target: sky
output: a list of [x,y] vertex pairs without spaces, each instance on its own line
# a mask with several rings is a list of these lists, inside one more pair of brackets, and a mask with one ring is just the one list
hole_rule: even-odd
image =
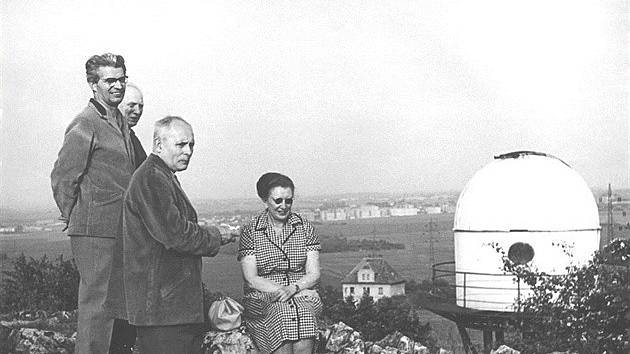
[[629,188],[628,43],[627,1],[466,1],[97,1],[3,0],[2,5],[2,76],[0,130],[0,206],[5,208],[54,207],[49,176],[68,124],[85,106],[92,94],[85,80],[84,62],[92,55],[108,52],[124,55],[130,80],[143,89],[145,113],[135,130],[146,150],[150,150],[153,122],[167,115],[180,115],[192,124],[197,144],[189,168],[178,176],[191,199],[255,198],[255,182],[264,171],[280,171],[295,180],[297,196],[358,192],[431,192],[462,189],[475,172],[492,161],[493,156],[517,150],[533,150],[556,155],[577,171],[591,187]]

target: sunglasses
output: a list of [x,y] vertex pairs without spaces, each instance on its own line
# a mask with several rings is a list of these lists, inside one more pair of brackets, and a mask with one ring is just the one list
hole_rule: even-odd
[[289,198],[272,198],[272,201],[276,204],[280,205],[284,200],[285,204],[290,205],[293,203],[293,197]]

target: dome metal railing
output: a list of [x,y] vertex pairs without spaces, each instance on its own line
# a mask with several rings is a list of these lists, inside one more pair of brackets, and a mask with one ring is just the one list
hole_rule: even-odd
[[[432,265],[432,295],[448,302],[462,303],[464,308],[475,308],[470,306],[472,304],[485,304],[502,305],[506,307],[514,306],[516,311],[520,312],[520,303],[526,287],[520,278],[514,274],[496,273],[489,273],[458,271],[454,270],[455,265],[455,261],[447,261],[438,263]],[[468,297],[468,289],[499,291],[510,291],[516,294],[514,301],[510,302],[483,300]],[[499,278],[509,278],[515,283],[515,287],[496,286],[498,287],[471,285],[469,281],[470,276],[486,276],[490,279],[494,277]],[[461,289],[462,297],[457,297],[457,289]],[[461,276],[460,284],[458,284],[457,275]]]

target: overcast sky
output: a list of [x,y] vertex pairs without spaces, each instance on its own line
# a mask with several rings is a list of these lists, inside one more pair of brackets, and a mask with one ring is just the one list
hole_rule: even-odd
[[255,180],[266,171],[281,171],[295,180],[298,196],[344,192],[418,192],[462,189],[475,172],[499,154],[517,150],[535,150],[558,156],[580,173],[591,187],[629,187],[628,74],[628,33],[625,1],[250,1],[47,1],[3,0],[2,7],[1,207],[53,206],[49,176],[68,124],[84,107],[92,94],[85,80],[84,64],[90,55],[111,52],[125,56],[129,78],[144,90],[145,112],[136,130],[146,150],[150,149],[153,122],[169,114],[180,115],[192,123],[197,143],[189,169],[179,174],[185,190],[192,199],[255,197]]

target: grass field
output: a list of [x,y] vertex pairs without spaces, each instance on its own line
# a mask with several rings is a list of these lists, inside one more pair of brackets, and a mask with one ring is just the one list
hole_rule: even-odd
[[[405,244],[405,250],[387,250],[376,253],[383,256],[399,273],[404,279],[420,281],[430,278],[430,255],[429,228],[426,223],[431,219],[435,222],[433,235],[435,260],[439,262],[453,259],[452,216],[446,215],[438,215],[431,218],[425,216],[369,219],[316,225],[317,232],[321,235],[338,236],[357,239],[366,238],[383,239],[393,242]],[[0,268],[5,269],[10,264],[9,260],[23,253],[27,256],[38,258],[44,255],[55,258],[59,255],[71,257],[69,238],[60,231],[51,231],[23,234],[10,234],[0,235],[0,253],[5,254],[0,260]],[[242,290],[240,267],[234,255],[235,246],[231,246],[229,250],[212,258],[204,258],[204,280],[212,291],[219,291],[234,296],[239,296]],[[326,253],[321,254],[321,263],[323,275],[322,284],[327,285],[339,286],[341,277],[347,273],[364,257],[373,255],[373,252],[362,251],[358,252]]]
[[[422,216],[367,219],[316,225],[316,230],[320,235],[337,236],[352,238],[384,239],[393,242],[406,244],[404,250],[390,250],[378,252],[404,279],[419,281],[430,278],[430,235],[433,235],[435,262],[453,260],[452,215],[442,215]],[[10,259],[19,256],[22,252],[27,256],[38,258],[44,255],[55,257],[62,254],[66,257],[71,257],[70,243],[68,237],[59,231],[14,235],[0,235],[0,252],[7,256],[0,258],[0,269],[5,270],[10,266]],[[218,292],[238,298],[242,297],[242,282],[240,266],[236,259],[233,245],[225,252],[231,254],[221,254],[211,258],[204,258],[203,279],[210,291]],[[351,270],[362,258],[374,254],[367,251],[360,252],[322,253],[320,259],[322,270],[322,285],[330,285],[340,287],[341,278]],[[422,311],[423,316],[437,332],[444,348],[461,352],[460,338],[455,326],[449,321],[427,311]],[[474,339],[478,342],[480,334],[472,333]],[[432,219],[433,226],[428,225]],[[429,233],[431,227],[434,231]]]

